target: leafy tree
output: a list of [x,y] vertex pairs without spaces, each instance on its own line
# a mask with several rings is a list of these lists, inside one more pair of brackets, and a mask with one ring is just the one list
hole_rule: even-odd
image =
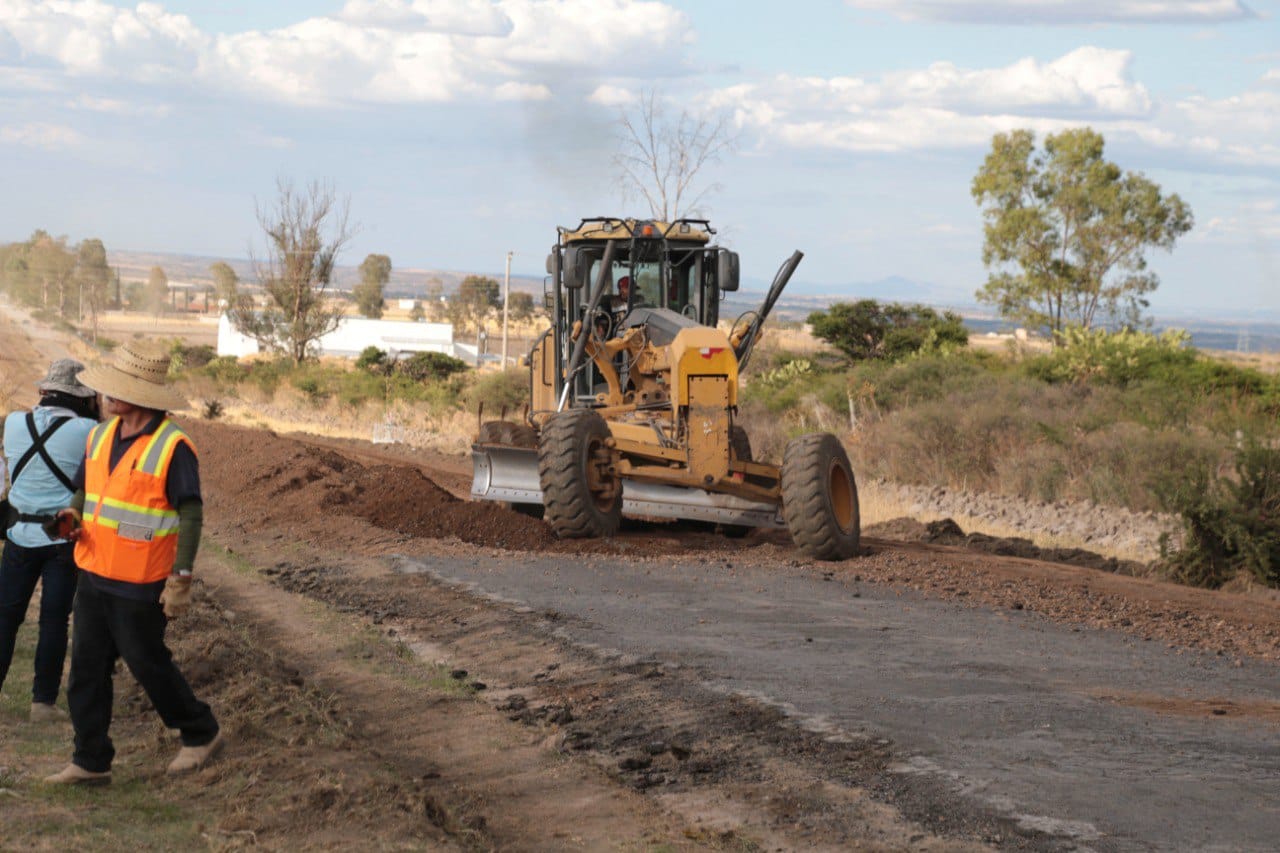
[[387,255],[377,254],[369,254],[359,267],[361,281],[353,290],[353,298],[361,314],[372,319],[380,319],[384,309],[384,289],[389,281],[392,268],[391,260]]
[[422,301],[415,300],[409,314],[409,319],[414,322],[422,322],[426,317]]
[[445,306],[444,289],[443,282],[438,278],[433,277],[428,281],[424,308],[426,318],[435,321],[443,318],[445,314]]
[[462,328],[476,325],[486,317],[491,309],[500,306],[500,283],[492,278],[476,275],[468,275],[460,284],[457,292],[449,304],[450,320]]
[[43,231],[38,230],[31,238],[29,256],[29,269],[40,290],[40,306],[45,308],[54,307],[61,316],[67,315],[70,284],[74,275],[76,260],[75,255],[68,250],[66,236],[55,238]]
[[38,300],[36,288],[30,265],[31,244],[23,242],[10,244],[0,248],[0,282],[13,298],[29,305],[35,305]]
[[1034,134],[1027,129],[994,136],[991,150],[971,184],[971,192],[985,219],[983,261],[992,273],[977,298],[997,306],[1002,315],[1034,327],[1047,327],[1055,333],[1072,324],[1088,329],[1101,317],[1135,325],[1148,304],[1144,296],[1157,288],[1159,278],[1147,269],[1145,254],[1150,247],[1171,250],[1177,238],[1193,227],[1192,212],[1178,195],[1163,195],[1159,187],[1140,173],[1126,172],[1104,158],[1104,137],[1090,128],[1077,128],[1046,136],[1043,152],[1036,152]]
[[716,163],[735,143],[728,115],[695,116],[684,110],[672,120],[655,91],[651,90],[642,95],[636,111],[619,116],[618,150],[612,159],[625,200],[631,195],[646,200],[653,218],[666,221],[696,213],[700,203],[715,186],[710,184],[698,192],[697,181],[704,168]]
[[113,277],[112,271],[108,265],[105,247],[100,239],[90,238],[81,242],[77,249],[77,262],[75,275],[79,287],[82,306],[89,314],[93,340],[97,342],[98,322],[99,313],[104,310],[110,297],[110,287]]
[[835,303],[826,311],[812,313],[808,319],[815,336],[831,344],[854,360],[879,359],[895,360],[922,350],[967,345],[968,334],[959,315],[949,311],[941,313],[922,305],[882,304],[874,300],[867,299],[852,303]]
[[135,281],[125,286],[123,298],[125,307],[131,311],[143,311],[148,307],[146,287],[143,283]]
[[339,200],[331,187],[313,182],[300,191],[289,181],[279,180],[274,206],[267,210],[257,209],[257,219],[267,239],[267,257],[251,259],[268,304],[260,309],[244,293],[238,296],[228,316],[237,330],[257,341],[262,348],[286,353],[296,365],[312,355],[320,338],[337,327],[344,307],[326,298],[337,256],[353,235],[348,224],[349,200]]
[[165,312],[168,306],[169,290],[167,275],[160,266],[153,266],[150,271],[146,287],[145,295],[146,305],[153,314],[157,316]]
[[237,300],[239,293],[239,277],[233,268],[225,262],[219,261],[210,266],[210,271],[213,277],[216,298],[228,307],[232,306]]
[[526,321],[533,316],[534,306],[534,300],[531,294],[523,292],[514,292],[509,295],[508,306],[510,318],[518,322]]

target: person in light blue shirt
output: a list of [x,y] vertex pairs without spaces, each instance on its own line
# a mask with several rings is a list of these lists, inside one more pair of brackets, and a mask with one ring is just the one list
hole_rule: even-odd
[[69,618],[76,588],[75,543],[50,537],[45,528],[59,510],[71,503],[73,478],[85,456],[87,436],[97,421],[97,393],[80,383],[76,376],[85,366],[72,358],[54,361],[46,378],[36,385],[41,399],[31,412],[13,412],[4,419],[3,453],[10,481],[8,496],[12,515],[4,520],[8,539],[0,556],[0,687],[4,682],[12,661],[17,632],[24,619],[38,580],[42,586],[32,699],[31,720],[61,719],[66,714],[55,706],[67,651]]

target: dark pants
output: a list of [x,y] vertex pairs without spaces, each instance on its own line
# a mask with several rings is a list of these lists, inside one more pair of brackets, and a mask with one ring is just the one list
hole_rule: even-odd
[[208,705],[198,700],[175,664],[163,638],[167,621],[160,604],[108,594],[96,589],[90,580],[82,579],[75,600],[71,666],[68,687],[68,703],[75,734],[74,764],[92,772],[108,772],[115,753],[108,731],[112,718],[114,664],[121,657],[150,700],[167,727],[180,730],[183,746],[202,746],[216,738],[219,727]]
[[68,621],[76,588],[77,571],[73,558],[74,544],[66,543],[30,548],[6,542],[0,560],[0,685],[3,685],[12,661],[18,629],[23,622],[37,582],[42,584],[39,618],[39,630],[34,662],[33,703],[53,704],[57,698],[67,651]]

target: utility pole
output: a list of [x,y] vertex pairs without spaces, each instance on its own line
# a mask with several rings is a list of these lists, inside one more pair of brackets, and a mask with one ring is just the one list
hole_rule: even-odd
[[508,312],[511,263],[513,252],[509,250],[506,255],[506,261],[504,281],[502,322],[502,359],[501,363],[503,371],[507,368],[508,348]]

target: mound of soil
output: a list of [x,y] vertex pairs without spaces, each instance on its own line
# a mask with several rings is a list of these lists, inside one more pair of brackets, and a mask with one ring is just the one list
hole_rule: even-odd
[[1003,556],[1011,556],[1067,564],[1127,575],[1144,574],[1142,563],[1121,560],[1079,548],[1046,548],[1037,546],[1030,540],[1019,537],[995,537],[979,533],[967,533],[953,520],[948,518],[926,523],[903,517],[868,527],[865,532],[869,536],[952,546]]
[[183,425],[197,445],[204,480],[222,487],[205,497],[246,527],[257,528],[302,524],[305,520],[355,518],[408,537],[437,538],[453,537],[472,544],[518,550],[547,550],[560,544],[540,520],[508,510],[496,503],[462,501],[447,492],[416,468],[386,464],[366,465],[335,451],[284,438],[270,432],[188,421]]
[[[420,465],[393,453],[348,450],[329,441],[278,435],[270,431],[185,419],[181,425],[197,443],[207,504],[220,519],[276,539],[288,536],[316,541],[339,538],[348,549],[383,546],[410,538],[460,540],[468,544],[515,551],[662,556],[697,551],[737,550],[790,542],[783,531],[757,531],[745,539],[727,540],[711,524],[627,519],[620,534],[607,540],[559,540],[540,519],[514,511],[499,503],[462,500],[435,481],[429,456]],[[445,472],[456,481],[457,472]]]

